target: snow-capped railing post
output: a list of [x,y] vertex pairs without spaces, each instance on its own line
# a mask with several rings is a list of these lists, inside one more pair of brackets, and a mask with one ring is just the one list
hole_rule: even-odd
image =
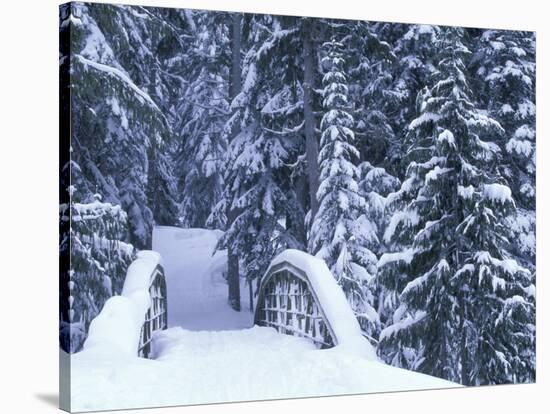
[[282,252],[271,263],[261,283],[255,311],[254,321],[256,325],[275,328],[280,333],[307,338],[319,348],[329,348],[340,345],[375,358],[374,348],[363,336],[356,318],[343,292],[323,260],[297,250],[290,249]]

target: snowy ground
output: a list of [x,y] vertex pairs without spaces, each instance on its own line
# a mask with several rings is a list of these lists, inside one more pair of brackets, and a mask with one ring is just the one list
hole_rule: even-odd
[[226,257],[225,252],[218,252],[213,256],[215,245],[222,232],[202,229],[183,229],[172,227],[156,227],[153,234],[153,249],[161,254],[167,282],[168,298],[168,323],[169,327],[179,326],[190,330],[216,330],[239,329],[251,327],[253,322],[252,315],[249,311],[248,291],[244,283],[241,284],[241,298],[242,312],[233,311],[227,304],[227,285],[221,273],[225,271]]
[[219,234],[205,230],[184,230],[172,228],[157,228],[154,235],[154,246],[163,256],[169,292],[169,329],[157,334],[154,341],[154,360],[141,359],[117,351],[92,348],[74,355],[72,359],[72,411],[85,411],[267,399],[457,387],[457,385],[435,378],[391,367],[346,351],[338,346],[328,350],[317,350],[305,339],[278,334],[271,328],[251,327],[251,316],[249,312],[236,313],[226,305],[226,286],[220,274],[222,255],[211,257],[211,251]]
[[155,344],[159,349],[155,360],[88,354],[73,357],[72,396],[73,410],[77,411],[177,405],[345,394],[381,392],[454,387],[458,385],[431,377],[395,368],[376,362],[348,355],[335,348],[328,350],[317,350],[305,339],[278,334],[270,328],[254,327],[246,330],[211,332],[195,332],[173,327],[158,336]]

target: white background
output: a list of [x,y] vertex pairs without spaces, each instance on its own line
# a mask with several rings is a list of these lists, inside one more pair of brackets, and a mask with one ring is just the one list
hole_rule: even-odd
[[[4,1],[0,13],[0,346],[0,411],[4,413],[56,413],[58,373],[57,277],[58,151],[58,21],[57,0]],[[253,2],[244,0],[133,0],[133,4],[246,11],[345,18],[537,30],[538,221],[537,330],[538,335],[537,384],[442,391],[432,391],[235,404],[149,410],[150,413],[258,413],[306,411],[348,412],[467,413],[512,412],[529,413],[548,412],[546,393],[550,393],[547,300],[550,296],[546,273],[549,268],[548,231],[548,159],[550,152],[544,138],[548,132],[548,94],[549,11],[544,9],[545,1],[465,0],[444,1],[402,0],[343,0],[331,1],[265,0]]]

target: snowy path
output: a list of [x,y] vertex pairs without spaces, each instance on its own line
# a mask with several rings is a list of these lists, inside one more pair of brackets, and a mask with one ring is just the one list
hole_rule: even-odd
[[221,232],[203,229],[184,229],[173,227],[155,227],[153,234],[153,249],[161,254],[167,282],[168,298],[168,327],[180,326],[189,330],[218,330],[239,329],[251,327],[253,322],[252,314],[249,312],[248,295],[243,282],[241,288],[242,312],[235,312],[227,305],[227,285],[222,275],[226,265],[226,252],[218,252],[213,256],[214,249]]

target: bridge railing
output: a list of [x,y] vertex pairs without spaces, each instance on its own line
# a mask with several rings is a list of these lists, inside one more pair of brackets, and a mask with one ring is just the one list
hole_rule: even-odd
[[364,337],[358,322],[341,288],[334,278],[324,261],[301,251],[290,249],[284,251],[273,260],[261,282],[255,312],[254,321],[256,325],[272,327],[281,333],[306,338],[322,349],[337,346],[348,347],[375,358],[374,348]]
[[335,346],[335,336],[328,320],[324,314],[314,290],[313,290],[306,273],[289,262],[285,261],[271,267],[264,278],[260,289],[255,316],[255,324],[262,326],[274,327],[278,332],[290,335],[304,337],[310,340],[319,348],[329,348]]
[[159,253],[151,251],[140,251],[135,259],[128,268],[121,295],[112,297],[107,300],[100,313],[92,320],[87,338],[84,347],[83,352],[93,348],[100,348],[107,352],[118,350],[130,355],[137,355],[146,358],[150,356],[153,333],[167,328],[167,292],[164,271]]
[[159,263],[151,276],[149,288],[149,293],[151,300],[150,306],[146,313],[144,322],[141,331],[140,340],[138,348],[138,356],[148,358],[151,352],[151,345],[153,333],[167,328],[167,296],[165,276],[163,268]]

